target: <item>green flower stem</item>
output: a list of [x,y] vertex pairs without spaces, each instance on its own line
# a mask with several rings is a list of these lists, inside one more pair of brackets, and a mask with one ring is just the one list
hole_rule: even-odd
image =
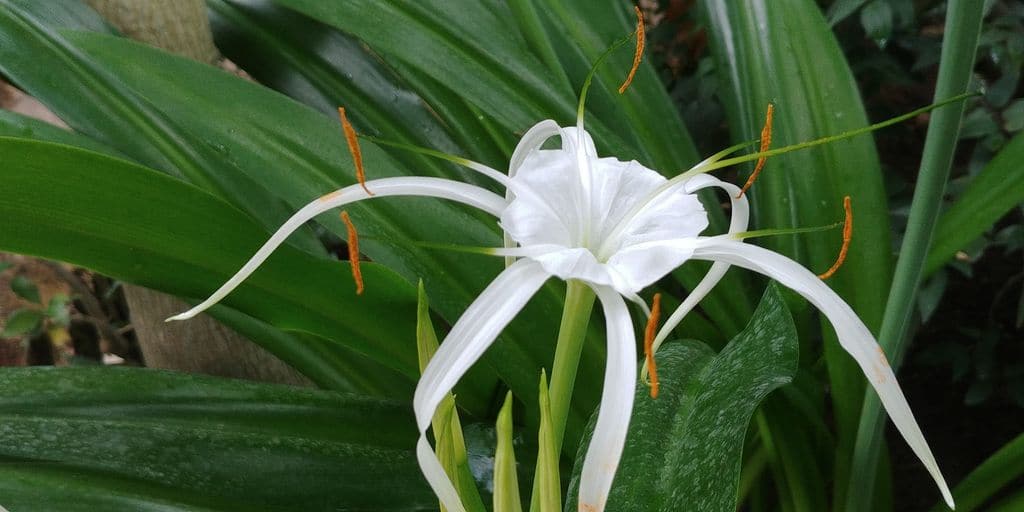
[[551,375],[549,391],[552,429],[557,454],[561,452],[566,425],[578,367],[595,298],[594,292],[580,281],[570,280],[567,285],[565,308],[562,316]]
[[[937,109],[932,115],[906,233],[897,264],[879,339],[895,369],[899,365],[907,345],[906,335],[914,309],[916,292],[920,284],[922,268],[926,259],[958,136],[960,123],[965,106],[959,103]],[[935,97],[937,101],[965,92],[973,67],[980,30],[984,2],[973,0],[949,0],[945,32]],[[854,449],[849,489],[845,511],[854,512],[872,509],[874,485],[884,424],[882,420],[880,403],[876,395],[869,391],[865,396]]]
[[[580,359],[595,297],[594,292],[584,284],[574,279],[567,282],[566,298],[558,336],[556,343],[556,351],[552,368],[549,390],[549,405],[551,428],[551,436],[553,440],[553,453],[557,454],[561,452],[568,414]],[[535,478],[533,488],[530,511],[537,512],[541,495],[540,478]],[[538,456],[536,475],[541,474],[542,458]]]

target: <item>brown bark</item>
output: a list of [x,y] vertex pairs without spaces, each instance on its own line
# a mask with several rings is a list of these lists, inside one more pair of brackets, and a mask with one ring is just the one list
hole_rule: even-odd
[[219,59],[219,53],[214,45],[208,21],[205,3],[201,0],[87,0],[88,4],[103,15],[106,19],[128,37],[201,62],[214,63]]

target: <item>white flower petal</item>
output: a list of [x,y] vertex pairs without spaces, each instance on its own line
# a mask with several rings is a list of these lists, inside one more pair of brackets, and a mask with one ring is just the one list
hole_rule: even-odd
[[440,465],[426,440],[426,432],[441,400],[495,340],[498,335],[550,276],[538,263],[525,259],[516,262],[499,274],[467,309],[454,326],[424,370],[415,391],[413,406],[420,434],[420,438],[417,450],[422,470],[435,492],[449,511],[464,510],[457,498],[452,499],[454,488],[442,471],[438,473]]
[[538,150],[549,139],[554,136],[561,134],[561,128],[555,121],[548,119],[539,122],[530,128],[522,137],[513,152],[510,162],[508,174],[510,178],[514,177],[528,155]]
[[828,319],[834,328],[841,346],[854,358],[877,393],[889,416],[910,447],[922,462],[935,481],[947,503],[952,506],[952,496],[882,350],[871,333],[847,304],[816,276],[799,264],[781,255],[762,248],[721,237],[713,237],[700,240],[694,252],[693,258],[727,262],[761,273],[774,279],[795,291],[817,307]]
[[622,295],[634,294],[657,281],[689,259],[692,253],[695,237],[650,241],[629,246],[614,253],[607,261],[608,273],[616,278],[614,287]]
[[506,205],[504,199],[489,191],[469,184],[437,178],[423,177],[395,177],[368,181],[365,186],[375,195],[369,196],[361,185],[351,185],[316,199],[302,208],[286,221],[240,270],[204,301],[186,312],[170,317],[167,321],[190,319],[224,298],[250,275],[286,240],[289,235],[311,219],[328,210],[366,199],[393,196],[425,196],[454,200],[480,209],[498,217]]
[[[653,343],[653,351],[657,351],[661,344],[673,330],[719,282],[730,267],[728,263],[717,260],[698,284],[693,288],[680,305],[666,320],[657,335]],[[733,234],[746,231],[749,223],[749,203],[745,194],[740,195],[741,189],[735,185],[720,180],[712,176],[704,174],[695,176],[683,184],[686,193],[695,193],[702,189],[710,187],[719,187],[727,193],[731,202],[731,217],[728,233]],[[646,366],[644,372],[646,376]]]
[[602,398],[594,431],[587,452],[581,474],[579,489],[579,511],[598,512],[603,511],[622,454],[632,412],[636,382],[637,361],[633,327],[626,305],[618,293],[608,287],[594,287],[602,304],[607,324],[608,353]]

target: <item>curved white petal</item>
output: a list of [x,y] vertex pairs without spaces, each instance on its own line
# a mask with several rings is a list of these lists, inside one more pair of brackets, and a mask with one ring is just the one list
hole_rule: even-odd
[[[680,305],[666,320],[654,340],[652,351],[656,352],[662,343],[672,331],[720,281],[730,267],[728,263],[717,260],[698,284],[693,288]],[[749,203],[745,194],[740,196],[741,189],[735,185],[718,179],[709,175],[704,174],[695,176],[685,183],[684,190],[688,193],[695,193],[702,189],[710,187],[719,187],[727,193],[731,202],[731,217],[728,233],[733,234],[746,231],[749,223]],[[646,377],[646,365],[643,372]]]
[[922,462],[935,481],[947,503],[952,507],[953,503],[952,496],[882,350],[870,332],[846,303],[815,275],[799,264],[781,255],[762,248],[721,237],[701,238],[694,252],[693,258],[731,263],[763,274],[776,280],[795,291],[817,307],[828,319],[834,328],[841,346],[854,358],[877,393],[889,416],[910,447]]
[[608,353],[602,398],[593,435],[588,447],[582,470],[579,488],[578,510],[589,512],[603,511],[623,450],[632,412],[636,382],[637,361],[633,328],[626,305],[618,293],[608,287],[593,287],[602,304],[607,324]]
[[437,178],[425,177],[395,177],[368,181],[365,186],[375,195],[369,196],[362,185],[351,185],[316,199],[299,210],[281,226],[261,248],[244,264],[240,270],[204,301],[186,312],[170,317],[167,321],[190,319],[220,301],[257,269],[286,239],[289,235],[311,219],[328,210],[366,199],[393,196],[425,196],[454,200],[483,210],[497,217],[505,207],[505,200],[492,192],[469,184]]
[[424,370],[415,391],[413,404],[420,435],[417,451],[421,467],[431,486],[449,511],[459,511],[464,510],[450,481],[441,468],[440,464],[426,439],[426,432],[441,400],[495,340],[499,333],[524,306],[550,276],[535,262],[524,259],[516,262],[499,274],[467,309],[454,326]]
[[522,137],[513,152],[510,162],[508,176],[510,178],[514,177],[528,155],[533,152],[539,150],[542,145],[549,139],[554,136],[561,134],[561,128],[555,121],[548,119],[539,122],[530,128]]

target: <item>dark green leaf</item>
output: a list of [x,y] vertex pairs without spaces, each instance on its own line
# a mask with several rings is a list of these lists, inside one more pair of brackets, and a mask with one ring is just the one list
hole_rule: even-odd
[[[6,250],[72,262],[120,279],[187,297],[204,297],[230,276],[267,237],[266,232],[238,210],[194,187],[151,170],[99,154],[53,144],[0,137],[0,150],[6,162],[0,169],[5,197],[0,203],[0,216],[6,223],[0,246]],[[363,273],[368,286],[365,294],[357,297],[347,263],[316,257],[283,246],[246,283],[227,298],[225,304],[282,329],[312,333],[345,345],[413,378],[417,375],[411,337],[414,330],[415,294],[411,286],[380,265],[364,264]],[[390,314],[387,322],[376,321],[383,310]]]
[[36,330],[41,326],[44,316],[40,310],[24,308],[15,310],[6,318],[4,330],[0,333],[0,337],[10,337],[19,336]]
[[138,369],[6,369],[0,373],[0,487],[3,505],[14,511],[93,510],[425,510],[437,503],[420,476],[413,451],[416,433],[409,407],[350,395]]
[[[736,510],[736,495],[744,437],[754,410],[770,391],[791,380],[797,369],[798,347],[795,327],[777,287],[770,286],[749,325],[717,355],[701,343],[692,341],[667,344],[656,354],[661,385],[658,399],[650,399],[646,385],[638,385],[631,424],[626,446],[607,505],[607,510],[626,511],[688,510],[716,512]],[[582,461],[587,445],[583,442],[570,487],[570,503],[565,510],[574,510]]]
[[867,36],[868,37],[877,41],[884,45],[884,41],[890,37],[892,33],[894,20],[893,19],[894,15],[891,6],[887,0],[872,0],[861,10],[860,17],[861,24]]
[[[97,24],[82,21],[98,17],[84,3],[70,0],[40,3],[29,0],[0,0],[0,73],[47,106],[74,129],[95,139],[150,167],[189,181],[198,186],[233,203],[268,228],[275,227],[290,214],[289,209],[267,189],[256,183],[221,154],[222,149],[194,135],[187,125],[171,120],[153,100],[127,89],[118,77],[84,54],[65,37],[73,30],[98,30]],[[302,230],[289,242],[314,254],[323,254],[323,249],[310,231]]]
[[40,294],[37,286],[29,279],[23,275],[18,275],[10,282],[10,289],[19,297],[27,301],[42,305]]

